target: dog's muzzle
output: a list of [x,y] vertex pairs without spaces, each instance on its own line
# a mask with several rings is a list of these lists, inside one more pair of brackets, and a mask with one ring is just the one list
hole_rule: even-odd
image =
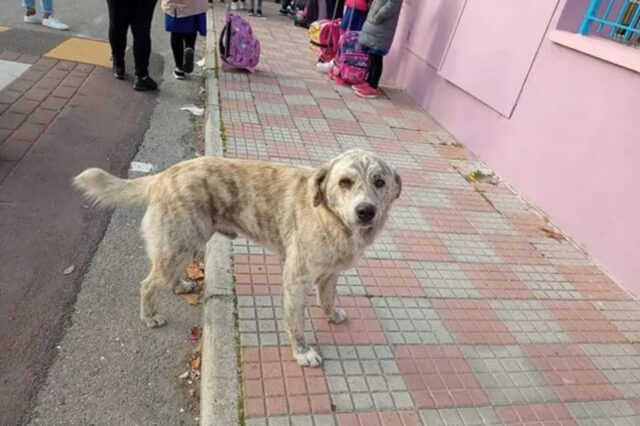
[[363,225],[367,225],[371,223],[375,217],[377,211],[376,207],[372,204],[363,202],[358,204],[355,209],[355,212],[358,219],[359,223]]

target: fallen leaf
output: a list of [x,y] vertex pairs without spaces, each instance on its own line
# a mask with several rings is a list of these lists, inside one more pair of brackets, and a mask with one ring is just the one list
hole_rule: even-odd
[[557,241],[564,241],[565,239],[561,234],[553,230],[549,229],[545,227],[541,227],[540,230],[544,233],[547,238],[549,238],[553,239]]
[[75,270],[75,266],[73,265],[71,265],[63,271],[63,274],[66,275],[72,274]]
[[191,330],[191,332],[188,337],[188,340],[191,341],[197,341],[201,337],[202,331],[200,327],[194,326]]
[[193,370],[199,370],[201,365],[201,358],[199,357],[192,359],[190,365]]
[[198,293],[190,293],[183,296],[189,305],[196,306],[200,304],[200,299],[201,295]]
[[183,379],[184,379],[188,378],[190,373],[189,371],[185,371],[185,372],[178,376],[178,378]]
[[201,267],[200,264],[192,263],[187,266],[186,272],[188,277],[188,278],[194,281],[198,281],[204,279],[204,268]]

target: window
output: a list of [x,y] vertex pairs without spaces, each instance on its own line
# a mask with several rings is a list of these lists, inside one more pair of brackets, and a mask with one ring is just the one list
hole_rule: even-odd
[[583,19],[578,31],[579,34],[584,35],[595,34],[613,39],[622,43],[635,45],[636,47],[640,45],[640,0],[590,0]]

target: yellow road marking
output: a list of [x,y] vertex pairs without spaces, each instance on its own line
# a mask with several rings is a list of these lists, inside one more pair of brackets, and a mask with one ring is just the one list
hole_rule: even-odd
[[10,27],[6,27],[0,26],[0,32],[10,31],[8,30],[12,29]]
[[111,50],[109,44],[105,42],[76,38],[71,38],[63,42],[47,53],[44,56],[57,59],[85,63],[107,67],[111,67]]

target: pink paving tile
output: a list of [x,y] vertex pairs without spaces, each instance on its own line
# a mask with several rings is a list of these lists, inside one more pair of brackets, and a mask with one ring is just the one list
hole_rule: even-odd
[[403,142],[396,140],[390,139],[368,138],[373,146],[375,151],[383,155],[387,152],[392,152],[402,154],[408,154]]
[[429,186],[427,176],[424,171],[416,170],[410,170],[406,169],[398,168],[398,172],[402,178],[403,186],[414,186],[425,187],[425,188]]
[[267,126],[274,126],[288,128],[296,128],[295,124],[292,117],[288,115],[284,116],[283,115],[265,114],[259,114],[259,120],[262,125]]
[[544,404],[505,406],[495,408],[497,413],[503,422],[508,426],[577,426],[577,424],[573,419],[569,411],[563,404],[556,403],[554,404]]
[[462,212],[458,210],[453,209],[423,208],[423,214],[434,232],[451,233],[455,233],[459,234],[470,233],[477,234],[477,232],[470,222],[467,220]]
[[352,109],[352,114],[356,117],[357,121],[363,124],[363,125],[370,124],[379,124],[380,122],[380,117],[376,115],[369,112],[357,111],[353,111]]
[[374,108],[378,116],[399,117],[403,117],[403,111],[394,105],[384,104],[382,105],[375,105]]
[[320,108],[316,106],[308,105],[288,105],[289,111],[292,117],[309,118],[323,118],[324,116]]
[[473,191],[459,190],[449,190],[445,192],[455,208],[457,209],[469,211],[492,212],[496,211],[494,207],[481,195],[477,192]]
[[415,130],[395,128],[394,127],[393,131],[399,140],[403,142],[421,142],[426,143],[426,139],[422,132]]
[[552,314],[560,324],[568,333],[575,343],[605,343],[626,342],[624,335],[599,311],[590,302],[584,301],[544,301],[544,305]]
[[517,230],[524,236],[529,237],[539,237],[547,235],[541,230],[547,226],[546,222],[538,215],[531,213],[519,213],[509,212],[504,215],[506,220]]
[[640,399],[632,399],[628,400],[629,404],[633,407],[636,412],[636,413],[640,414]]
[[281,279],[282,268],[278,257],[270,255],[234,255],[236,284],[236,293],[257,295],[262,294],[278,294],[282,293],[282,277]]
[[284,95],[295,95],[306,96],[310,95],[310,92],[305,88],[287,86],[283,86],[282,85],[281,90]]
[[220,91],[245,91],[250,92],[250,87],[248,81],[238,81],[220,80]]
[[469,160],[475,159],[472,153],[464,147],[460,146],[450,145],[437,145],[436,148],[437,151],[442,157],[450,159]]
[[542,265],[548,263],[542,255],[531,243],[521,236],[491,235],[487,236],[492,247],[501,258],[507,263],[513,263],[521,265]]
[[565,266],[559,268],[563,275],[581,294],[587,298],[597,300],[632,300],[631,296],[622,288],[615,283],[601,271],[597,267],[591,266]]
[[319,306],[312,306],[310,309],[312,321],[316,332],[317,340],[318,344],[355,345],[386,344],[387,342],[385,335],[373,309],[369,298],[363,297],[349,297],[343,296],[338,298],[336,305],[346,309],[348,320],[340,324],[332,324],[328,322]]
[[281,142],[267,142],[267,149],[270,155],[274,157],[308,159],[308,154],[305,149],[303,144],[293,142],[289,143]]
[[292,358],[290,347],[264,347],[262,348],[244,348],[242,354],[242,381],[244,389],[245,411],[247,417],[293,414],[326,413],[331,412],[331,403],[323,370],[319,368],[300,368]]
[[460,265],[466,274],[471,280],[475,287],[479,290],[483,297],[490,299],[535,299],[534,293],[520,280],[509,266],[498,264],[475,264],[471,263]]
[[413,411],[387,411],[385,412],[353,413],[347,413],[337,414],[337,426],[418,426],[422,425],[417,412]]
[[253,92],[252,94],[255,101],[258,102],[271,103],[286,104],[284,96],[280,94],[261,92]]
[[338,143],[336,138],[334,134],[325,132],[305,132],[301,131],[300,134],[302,141],[306,144],[310,144],[330,146],[337,147]]
[[404,259],[410,260],[433,261],[454,261],[453,257],[445,245],[435,233],[415,231],[398,231],[392,231],[393,238],[396,245],[400,250]]
[[426,408],[460,407],[485,405],[489,403],[488,399],[481,386],[468,364],[457,347],[448,345],[432,346],[411,345],[407,346],[395,346],[394,353],[395,359],[417,407]]
[[[332,108],[341,109],[346,109],[346,105],[342,99],[319,98],[316,98],[318,105]],[[325,86],[321,86],[316,88],[319,90],[333,90],[329,87]]]
[[255,112],[255,105],[251,102],[241,101],[235,100],[223,99],[221,102],[221,109],[224,110],[240,111],[247,112]]
[[413,271],[409,263],[405,261],[397,260],[362,259],[359,264],[357,270],[368,293],[375,296],[409,296],[420,297],[424,296],[424,292]]
[[484,300],[440,299],[434,299],[433,305],[448,329],[456,338],[460,344],[510,344],[517,343],[515,339],[490,305],[488,301]]
[[228,137],[239,138],[254,140],[264,140],[264,136],[262,126],[257,124],[241,123],[225,123],[225,130]]
[[598,370],[596,366],[577,345],[527,345],[523,347],[526,354],[551,385],[562,402],[577,401],[589,401],[618,399],[623,398],[612,383]]
[[446,159],[438,157],[430,157],[417,157],[416,159],[425,172],[450,172],[454,171],[454,170],[450,163]]
[[249,81],[253,83],[257,83],[269,85],[278,85],[279,83],[278,79],[274,77],[269,77],[262,75],[254,74],[250,74],[249,77]]
[[327,119],[328,124],[331,132],[335,133],[355,135],[364,136],[364,133],[358,122],[354,121]]

